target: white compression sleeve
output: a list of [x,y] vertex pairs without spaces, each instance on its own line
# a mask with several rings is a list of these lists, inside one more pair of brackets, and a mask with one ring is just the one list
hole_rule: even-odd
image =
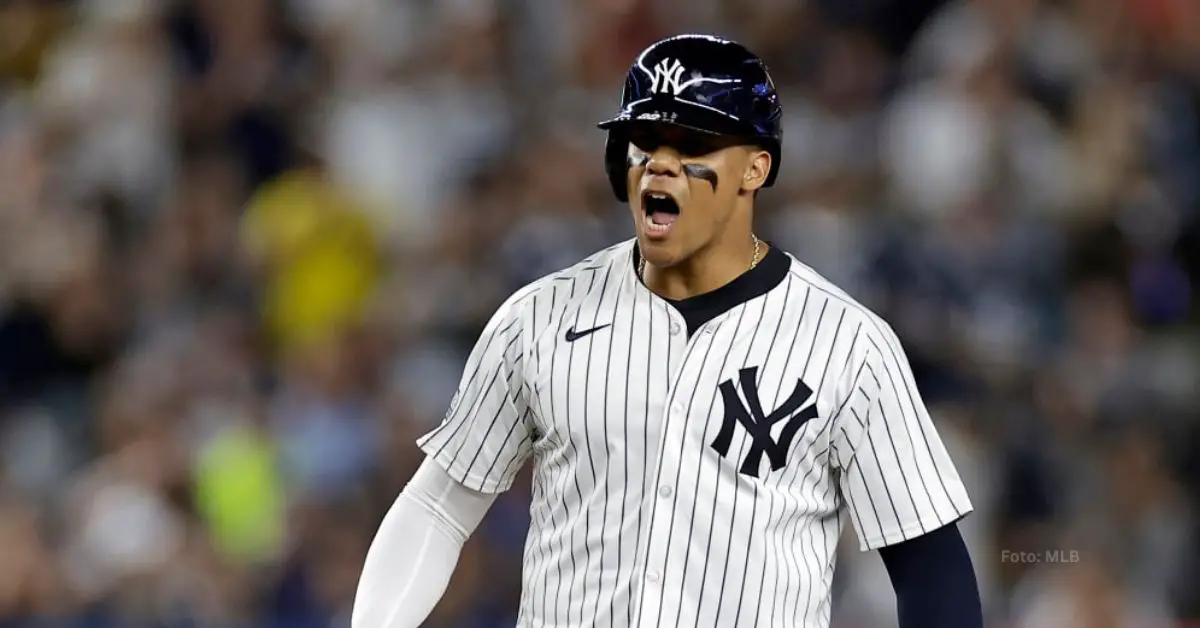
[[381,524],[368,552],[356,594],[352,615],[352,628],[416,628],[426,619],[443,595],[458,561],[462,546],[484,517],[497,496],[471,490],[456,481],[428,457],[395,501]]

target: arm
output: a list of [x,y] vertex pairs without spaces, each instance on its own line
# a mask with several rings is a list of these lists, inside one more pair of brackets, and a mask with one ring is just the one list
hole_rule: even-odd
[[352,623],[353,628],[416,628],[426,619],[442,596],[456,566],[463,544],[482,520],[496,496],[473,491],[456,482],[436,464],[427,459],[395,501],[381,525],[369,549],[354,601]]
[[879,550],[894,584],[901,628],[979,628],[982,624],[978,589],[971,561],[955,523],[972,510],[966,491],[918,392],[908,361],[896,336],[884,323],[867,321],[857,343],[862,348],[853,372],[844,376],[846,403],[835,419],[832,437],[833,462],[840,478],[839,487],[864,550]]
[[442,423],[418,440],[417,445],[451,477],[468,488],[484,493],[499,493],[508,490],[532,451],[535,430],[524,377],[526,348],[523,340],[524,306],[532,300],[532,291],[528,288],[517,293],[502,305],[485,327],[466,363],[460,383]]
[[508,489],[531,451],[533,431],[522,381],[523,347],[521,340],[522,321],[520,304],[527,291],[512,296],[488,322],[468,359],[458,388],[442,423],[417,441],[428,457],[388,513],[368,553],[355,602],[353,628],[397,628],[420,625],[441,597],[457,563],[462,545],[499,493]]
[[879,550],[897,597],[897,609],[900,628],[979,628],[983,625],[982,606],[971,558],[956,524],[952,523],[922,536]]

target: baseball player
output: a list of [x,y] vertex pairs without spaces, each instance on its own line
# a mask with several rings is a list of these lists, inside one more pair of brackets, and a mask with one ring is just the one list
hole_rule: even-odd
[[443,423],[418,441],[427,458],[386,515],[366,558],[352,616],[355,628],[418,627],[445,591],[465,540],[527,461],[533,462],[531,524],[525,549],[519,627],[659,626],[816,628],[829,626],[836,547],[844,525],[853,526],[863,550],[879,550],[895,586],[901,628],[978,628],[983,621],[972,563],[955,523],[972,510],[968,496],[921,400],[900,342],[887,324],[818,274],[753,232],[755,194],[773,183],[780,165],[781,103],[763,62],[740,44],[710,35],[683,35],[659,41],[638,56],[627,75],[619,115],[599,125],[608,132],[604,163],[616,197],[628,205],[637,235],[522,288],[501,305],[478,339]]

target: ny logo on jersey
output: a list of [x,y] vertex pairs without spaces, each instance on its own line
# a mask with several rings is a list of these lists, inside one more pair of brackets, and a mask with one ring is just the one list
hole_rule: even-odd
[[686,85],[682,80],[684,69],[681,63],[676,59],[663,59],[655,66],[651,81],[651,92],[657,94],[667,92],[673,95],[679,95]]
[[[764,414],[756,380],[758,366],[740,369],[738,376],[745,399],[745,403],[740,399],[732,378],[720,383],[719,387],[724,404],[724,415],[722,427],[711,445],[714,450],[723,457],[727,457],[734,433],[736,424],[740,424],[752,439],[752,444],[739,469],[740,473],[757,478],[763,454],[767,455],[773,472],[785,466],[787,454],[793,439],[806,423],[817,416],[816,402],[797,412],[812,395],[812,390],[802,381],[798,379],[794,389],[786,400],[777,408],[768,414]],[[772,438],[772,426],[782,421],[786,421],[778,440]]]

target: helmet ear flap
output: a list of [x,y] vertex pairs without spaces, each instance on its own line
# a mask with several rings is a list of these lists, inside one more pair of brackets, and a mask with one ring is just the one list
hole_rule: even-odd
[[627,183],[628,171],[628,143],[620,134],[609,131],[605,146],[605,167],[612,190],[618,201],[624,203],[628,201]]

